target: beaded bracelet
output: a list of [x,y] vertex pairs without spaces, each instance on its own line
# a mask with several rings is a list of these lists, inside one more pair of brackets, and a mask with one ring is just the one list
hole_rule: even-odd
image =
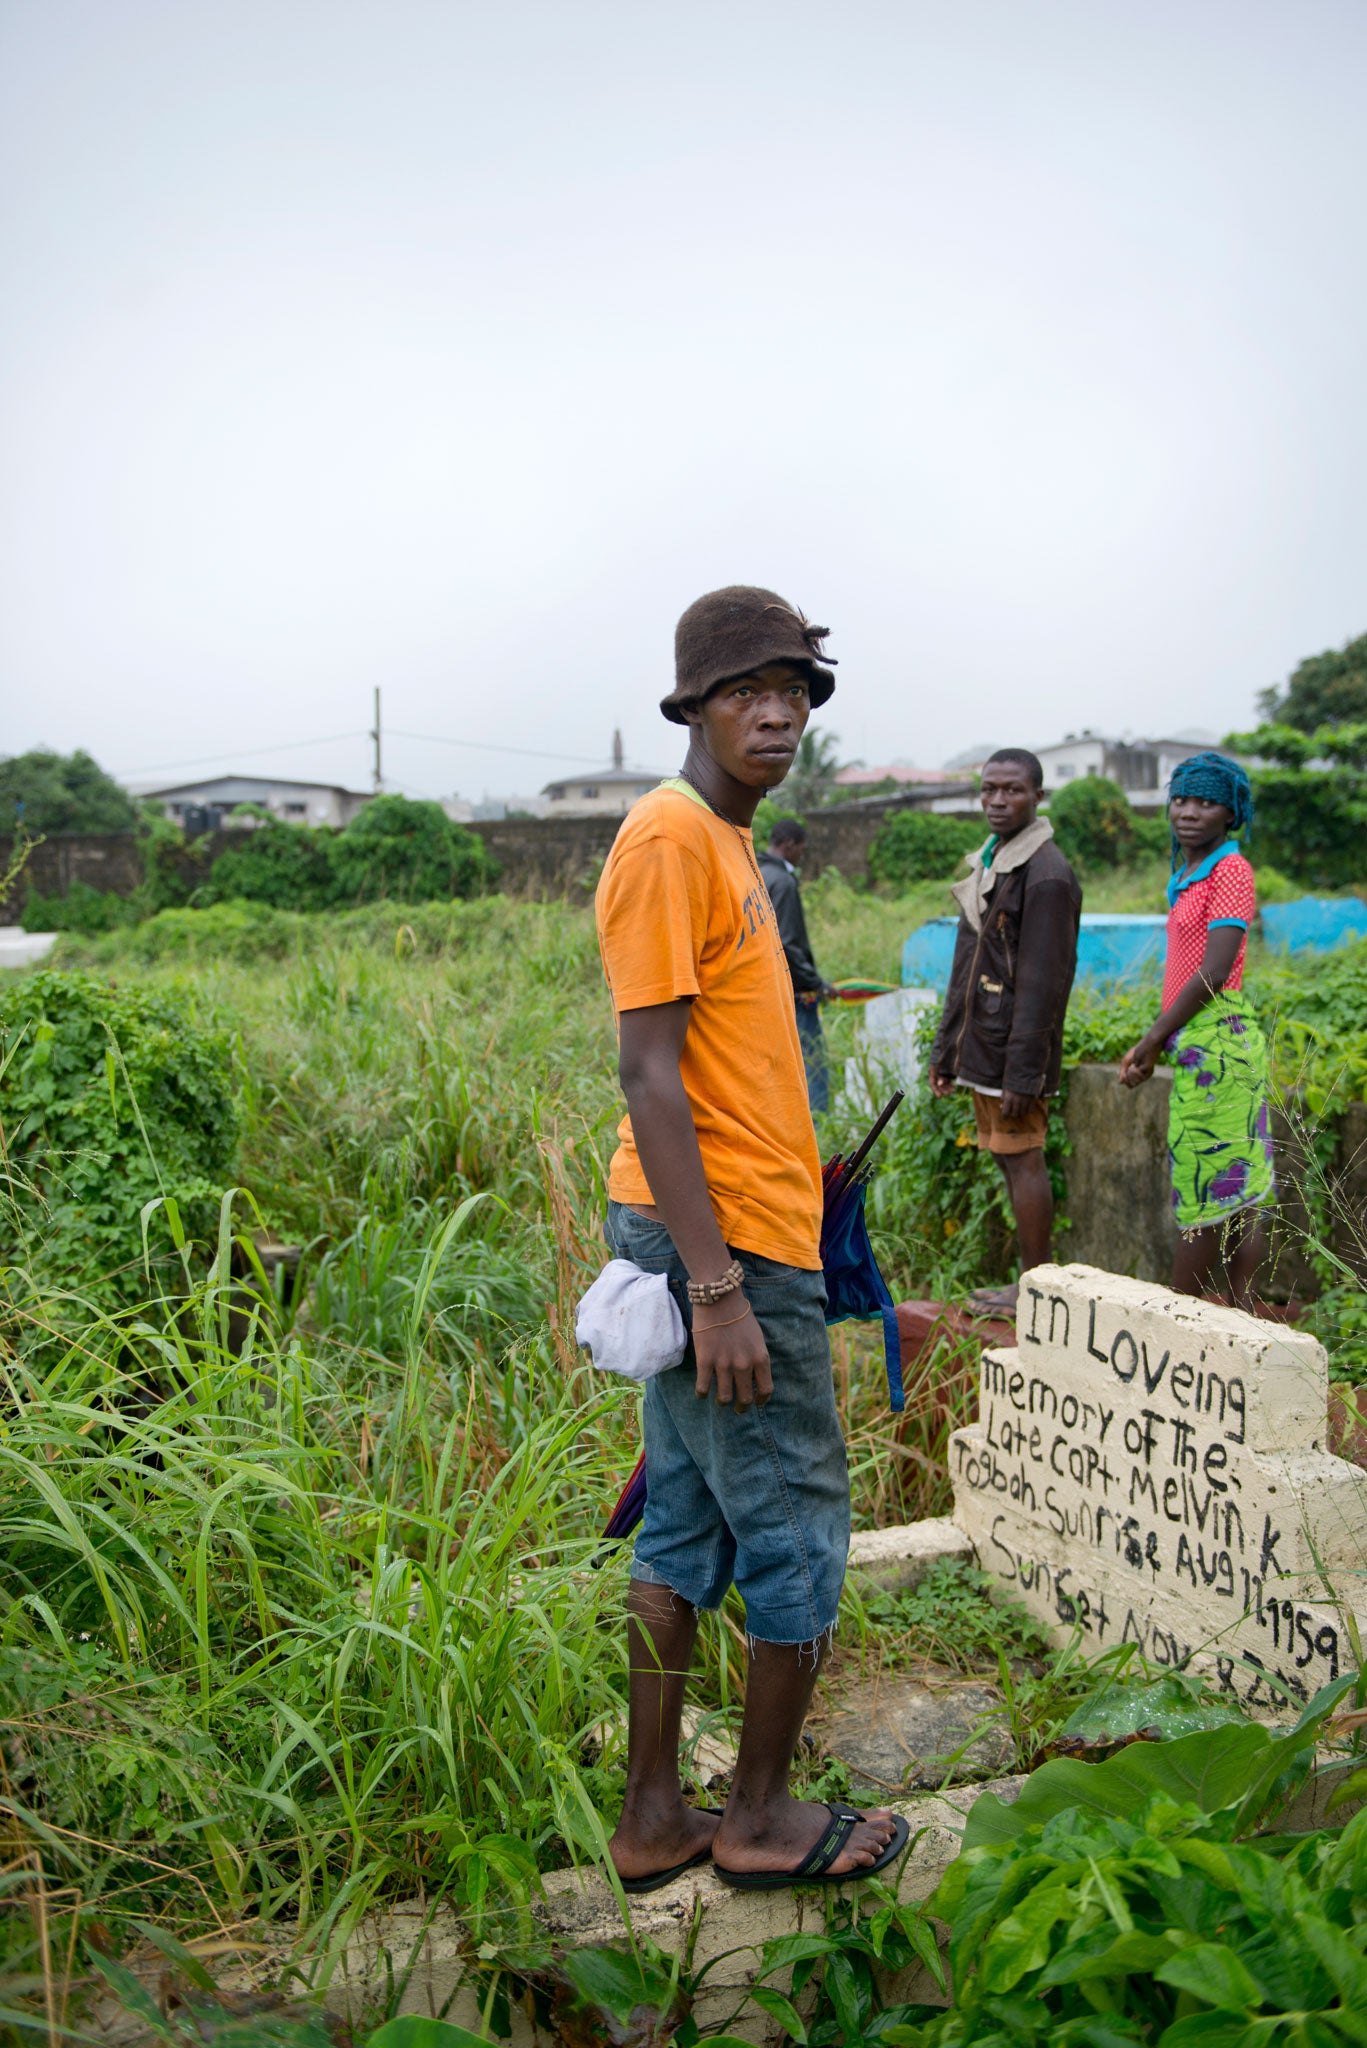
[[695,1306],[712,1304],[740,1288],[744,1281],[744,1273],[739,1261],[733,1259],[720,1278],[713,1281],[687,1281],[686,1291],[689,1302]]

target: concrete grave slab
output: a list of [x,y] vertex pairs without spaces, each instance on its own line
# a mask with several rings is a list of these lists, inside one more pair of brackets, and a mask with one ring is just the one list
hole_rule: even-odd
[[[482,2020],[476,1993],[464,1984],[469,1962],[469,1934],[448,1906],[425,1908],[415,1900],[369,1914],[331,1947],[314,1948],[319,1934],[281,1923],[240,1929],[242,1961],[225,1966],[216,1956],[211,1971],[225,1993],[245,1995],[285,1979],[301,1994],[311,1988],[328,2010],[354,2020],[386,2004],[398,1988],[397,2011],[445,2017],[478,2033]],[[712,1965],[693,2011],[702,2034],[725,2028],[756,2044],[779,2039],[779,2027],[749,1999],[764,1943],[784,1934],[822,1929],[827,1909],[858,1898],[858,1886],[763,1893],[735,1892],[702,1867],[656,1893],[628,1902],[632,1934],[651,1940],[666,1956],[684,1956],[693,1942],[693,1971]],[[981,1790],[1011,1801],[1024,1781],[1015,1776],[924,1797],[884,1801],[910,1821],[913,1841],[901,1871],[899,1895],[904,1902],[926,1900],[957,1853],[967,1813]],[[620,1905],[600,1871],[588,1868],[546,1874],[545,1900],[534,1909],[541,1929],[559,1947],[618,1945],[626,1938]],[[90,2032],[108,2048],[123,2048],[146,2034],[142,2021],[105,1998],[97,2006]],[[886,1999],[938,2002],[933,1980],[920,1965],[884,1986]],[[127,1960],[154,1996],[166,1960],[151,1950]],[[520,2007],[513,2007],[511,2048],[534,2048],[538,2038]],[[785,1977],[769,1980],[787,1990]]]
[[1347,1616],[1367,1630],[1367,1473],[1327,1452],[1327,1360],[1310,1335],[1083,1265],[1039,1267],[1023,1277],[1015,1349],[986,1350],[982,1359],[979,1421],[950,1439],[956,1522],[974,1540],[981,1564],[1061,1638],[1079,1627],[1089,1651],[1133,1639],[1152,1663],[1178,1665],[1198,1658],[1250,1707],[1282,1703],[1266,1672],[1301,1700],[1354,1663]]
[[999,1725],[970,1743],[975,1729],[1000,1699],[992,1686],[977,1681],[932,1687],[905,1675],[891,1673],[842,1690],[838,1706],[818,1733],[825,1753],[846,1763],[855,1796],[901,1797],[909,1790],[940,1789],[949,1773],[949,1758],[958,1756],[954,1771],[958,1779],[989,1777],[1008,1769],[1015,1750],[1008,1731]]
[[866,1597],[872,1591],[894,1592],[914,1590],[932,1565],[948,1558],[972,1564],[975,1555],[973,1541],[955,1522],[947,1518],[927,1518],[912,1524],[852,1534],[847,1569],[858,1590]]

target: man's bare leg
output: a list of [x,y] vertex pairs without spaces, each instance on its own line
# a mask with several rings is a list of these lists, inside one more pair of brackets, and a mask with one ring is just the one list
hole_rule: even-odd
[[609,1846],[614,1864],[622,1878],[641,1878],[682,1863],[707,1848],[718,1826],[716,1818],[684,1804],[679,1766],[681,1723],[686,1681],[698,1627],[697,1611],[667,1588],[632,1580],[628,1599],[630,1676],[627,1779],[621,1816]]
[[[799,1801],[788,1791],[792,1762],[825,1649],[824,1640],[815,1646],[753,1642],[739,1752],[727,1807],[713,1844],[716,1862],[732,1871],[788,1871],[800,1864],[831,1823],[825,1804]],[[853,1872],[872,1863],[893,1837],[894,1821],[887,1809],[879,1808],[858,1825],[832,1867],[833,1873]]]
[[[1022,1272],[1049,1261],[1054,1211],[1052,1187],[1042,1147],[1033,1147],[1025,1152],[993,1155],[1004,1176],[1020,1243]],[[1000,1290],[979,1289],[970,1297],[975,1310],[1014,1314],[1018,1303],[1019,1285],[1015,1283]]]

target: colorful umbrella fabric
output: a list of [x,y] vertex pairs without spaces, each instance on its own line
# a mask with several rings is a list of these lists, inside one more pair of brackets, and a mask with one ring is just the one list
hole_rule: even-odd
[[860,1002],[869,1000],[874,997],[896,992],[894,985],[854,978],[842,980],[830,985],[835,999],[844,1002]]

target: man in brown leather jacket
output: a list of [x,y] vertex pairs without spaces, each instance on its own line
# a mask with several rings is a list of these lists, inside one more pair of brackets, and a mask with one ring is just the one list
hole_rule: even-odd
[[[960,923],[945,1004],[930,1055],[929,1078],[933,1093],[944,1098],[958,1085],[972,1089],[979,1148],[992,1152],[1004,1174],[1020,1240],[1023,1271],[1049,1260],[1054,1203],[1044,1155],[1049,1097],[1057,1091],[1061,1072],[1063,1023],[1075,969],[1082,892],[1076,875],[1055,844],[1049,821],[1036,816],[1044,785],[1041,764],[1023,749],[1002,749],[984,765],[980,799],[992,836],[970,859],[971,875],[951,888],[960,908]],[[972,1299],[977,1310],[1015,1313],[1018,1285],[1001,1290],[979,1290]]]

